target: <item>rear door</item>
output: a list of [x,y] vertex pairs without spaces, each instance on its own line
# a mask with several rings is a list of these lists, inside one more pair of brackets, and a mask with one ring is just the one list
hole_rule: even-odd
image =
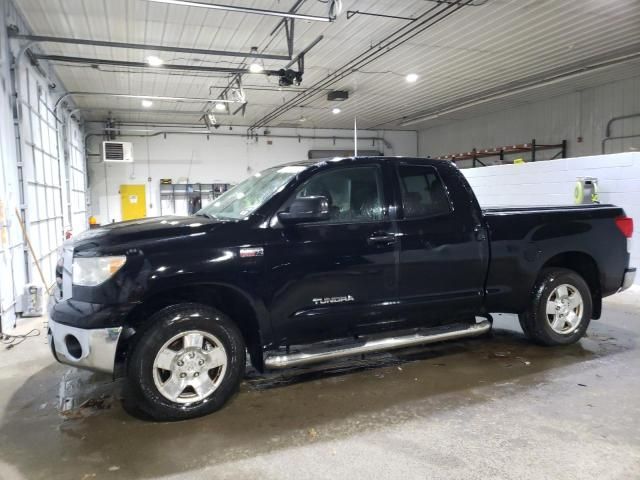
[[484,279],[488,263],[488,242],[486,233],[483,228],[480,210],[463,177],[456,168],[447,164],[440,167],[433,163],[402,161],[396,167],[397,191],[400,207],[398,224],[399,242],[399,305],[407,323],[413,325],[438,325],[470,317],[482,307]]
[[281,211],[297,196],[321,195],[328,198],[331,212],[330,220],[278,227],[281,238],[265,247],[271,321],[279,344],[305,343],[353,335],[358,326],[377,325],[396,299],[396,250],[394,225],[389,216],[388,201],[392,194],[389,176],[384,174],[384,168],[392,168],[383,161],[372,159],[370,163],[360,162],[350,165],[339,165],[317,173],[301,186],[283,206]]

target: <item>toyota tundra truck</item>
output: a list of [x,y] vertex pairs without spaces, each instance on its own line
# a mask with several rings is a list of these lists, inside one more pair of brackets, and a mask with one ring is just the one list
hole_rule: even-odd
[[112,224],[87,232],[64,245],[56,273],[57,287],[50,309],[49,336],[54,357],[62,363],[126,378],[128,400],[141,412],[157,420],[177,420],[203,415],[220,409],[238,388],[245,372],[247,355],[256,370],[289,369],[339,358],[484,334],[491,329],[491,312],[517,313],[523,333],[533,341],[550,347],[576,343],[601,314],[603,298],[630,287],[634,278],[627,244],[633,233],[633,222],[619,206],[606,205],[482,209],[464,176],[451,162],[414,158],[358,157],[295,162],[257,172],[192,216],[155,217]]

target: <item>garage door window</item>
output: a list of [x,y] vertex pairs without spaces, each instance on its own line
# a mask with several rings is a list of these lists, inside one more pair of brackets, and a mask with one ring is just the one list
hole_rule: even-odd
[[403,208],[405,218],[412,218],[448,214],[451,210],[449,199],[441,179],[432,167],[416,166],[411,166],[405,165],[398,168],[401,187]]

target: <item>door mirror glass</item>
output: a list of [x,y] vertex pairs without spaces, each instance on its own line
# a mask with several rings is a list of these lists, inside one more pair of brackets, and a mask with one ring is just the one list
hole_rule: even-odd
[[323,196],[309,196],[305,197],[296,197],[287,209],[278,213],[278,218],[282,224],[289,224],[307,222],[321,221],[329,219],[329,203],[327,197]]

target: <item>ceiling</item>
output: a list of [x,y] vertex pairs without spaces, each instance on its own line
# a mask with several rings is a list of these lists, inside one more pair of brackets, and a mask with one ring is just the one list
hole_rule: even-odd
[[[300,87],[278,88],[278,77],[247,73],[243,78],[248,102],[245,115],[217,115],[220,124],[330,128],[350,128],[356,115],[360,128],[409,129],[425,128],[455,118],[463,118],[640,74],[640,0],[475,0],[476,5],[464,6],[450,15],[369,64],[351,70],[327,88],[349,90],[349,100],[340,103],[340,114],[330,112],[337,103],[327,101],[325,88],[312,95],[305,91],[389,36],[420,24],[415,21],[358,14],[347,19],[347,10],[422,19],[426,12],[449,7],[430,0],[344,0],[342,12],[334,22],[295,20],[294,55],[323,35],[323,39],[305,55],[304,76]],[[288,55],[284,31],[269,35],[280,20],[276,17],[157,3],[146,0],[13,0],[33,34],[192,48],[249,52],[252,46],[269,54]],[[53,69],[66,90],[155,96],[216,98],[229,81],[229,73],[191,72],[144,68],[52,62]],[[154,100],[151,108],[142,108],[140,99],[74,95],[73,100],[85,120],[102,121],[111,115],[121,121],[198,123],[207,103]],[[72,44],[38,43],[37,50],[45,54],[140,62],[153,53],[169,64],[224,67],[244,67],[245,58],[226,56],[161,52]],[[283,11],[289,10],[296,0],[215,0],[219,4]],[[297,13],[327,17],[327,4],[319,0],[305,0]],[[288,63],[282,60],[264,60],[264,68],[278,70]],[[288,107],[265,123],[260,120],[283,105]],[[409,85],[404,78],[407,73],[419,74],[418,82]]]

